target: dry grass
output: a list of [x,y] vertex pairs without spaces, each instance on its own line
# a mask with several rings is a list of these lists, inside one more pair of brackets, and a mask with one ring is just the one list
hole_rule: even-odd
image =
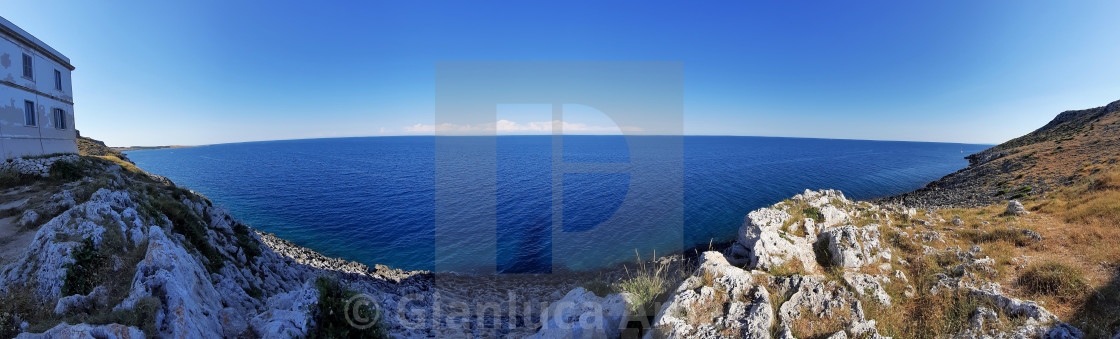
[[123,160],[115,156],[111,155],[104,155],[100,156],[93,156],[93,157],[102,159],[113,163],[120,166],[127,171],[133,173],[143,173],[143,171],[131,163]]
[[1026,269],[1018,278],[1018,284],[1027,291],[1034,294],[1054,296],[1066,300],[1072,300],[1088,293],[1089,289],[1081,270],[1059,262],[1045,262],[1032,265]]
[[[930,211],[948,219],[959,215],[963,223],[959,226],[949,223],[924,227],[942,233],[943,243],[924,243],[939,249],[957,247],[966,250],[976,244],[982,248],[982,256],[993,257],[998,274],[991,278],[1001,283],[1005,294],[1018,298],[1040,301],[1054,314],[1086,332],[1087,337],[1110,337],[1113,327],[1120,323],[1120,246],[1115,246],[1114,239],[1120,239],[1120,175],[1120,171],[1102,168],[1096,174],[1082,178],[1079,183],[1049,193],[1047,197],[1027,201],[1027,208],[1035,212],[1026,216],[1000,216],[1005,206],[995,205],[979,208]],[[961,331],[978,307],[986,306],[1001,313],[998,308],[964,294],[949,292],[933,295],[928,290],[938,282],[933,276],[961,263],[952,253],[924,256],[921,252],[922,242],[902,236],[899,231],[886,230],[883,241],[911,264],[901,268],[906,272],[917,293],[912,299],[901,296],[898,287],[888,286],[888,292],[894,301],[893,307],[882,307],[866,300],[863,304],[868,317],[877,320],[881,334],[895,337],[936,338]],[[1003,330],[1019,325],[1023,319],[1000,314]],[[1030,229],[1041,234],[1044,240],[1036,242],[1019,229]],[[921,228],[898,225],[911,234]]]
[[818,316],[806,308],[802,308],[800,317],[790,322],[790,328],[794,337],[799,338],[825,338],[834,333],[844,330],[846,324],[852,320],[851,308],[845,307],[831,309],[826,316]]
[[667,263],[648,263],[642,260],[636,249],[637,267],[634,271],[626,267],[626,277],[616,284],[614,290],[631,293],[635,296],[635,302],[632,306],[631,312],[645,311],[641,314],[656,314],[658,310],[656,303],[664,300],[669,288],[675,283],[670,275],[670,271]]
[[803,262],[797,256],[779,265],[770,268],[768,273],[773,276],[780,277],[786,277],[794,275],[803,275],[807,274],[804,269]]

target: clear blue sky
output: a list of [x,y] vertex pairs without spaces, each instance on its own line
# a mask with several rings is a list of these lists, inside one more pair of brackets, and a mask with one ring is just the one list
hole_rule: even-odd
[[354,3],[306,1],[0,1],[0,14],[70,57],[77,68],[73,75],[78,129],[113,145],[203,144],[255,140],[408,134],[408,126],[433,124],[433,63],[444,60],[675,60],[684,63],[685,134],[748,135],[997,143],[1038,128],[1062,110],[1095,107],[1120,98],[1120,2],[1114,1],[791,1],[727,2],[517,1],[505,2],[363,1]]

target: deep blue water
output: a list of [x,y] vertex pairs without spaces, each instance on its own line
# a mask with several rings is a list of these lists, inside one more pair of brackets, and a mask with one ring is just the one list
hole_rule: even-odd
[[[732,239],[747,212],[789,197],[806,189],[836,188],[851,198],[866,199],[908,192],[968,165],[964,157],[989,145],[786,138],[689,136],[628,139],[618,136],[564,136],[560,156],[554,158],[551,136],[503,136],[495,138],[467,137],[387,137],[298,140],[223,144],[200,147],[127,152],[136,165],[205,195],[251,225],[330,256],[400,268],[469,271],[546,272],[555,267],[586,269],[632,259],[634,251],[667,253],[688,246]],[[561,170],[555,179],[553,159],[575,165],[616,165],[605,170]],[[554,213],[561,213],[562,227],[553,231]],[[476,208],[491,211],[480,218],[468,213]]]

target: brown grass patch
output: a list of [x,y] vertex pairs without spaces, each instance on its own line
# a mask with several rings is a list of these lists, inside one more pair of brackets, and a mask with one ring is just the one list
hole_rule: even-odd
[[1058,262],[1051,261],[1029,266],[1018,278],[1018,284],[1028,292],[1035,294],[1054,296],[1064,300],[1072,300],[1086,294],[1089,289],[1081,270]]

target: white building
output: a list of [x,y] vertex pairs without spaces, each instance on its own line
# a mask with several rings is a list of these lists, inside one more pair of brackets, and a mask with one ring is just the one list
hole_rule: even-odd
[[59,153],[77,153],[75,139],[77,135],[74,120],[71,73],[74,68],[67,57],[4,18],[0,17],[0,159],[7,159],[20,156]]

